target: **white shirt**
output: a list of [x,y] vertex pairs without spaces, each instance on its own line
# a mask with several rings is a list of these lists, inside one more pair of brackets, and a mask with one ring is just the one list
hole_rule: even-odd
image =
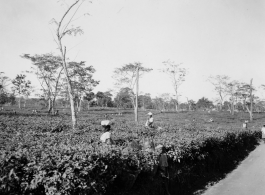
[[264,135],[265,133],[265,127],[262,127],[262,130],[261,130]]
[[145,126],[148,127],[151,122],[152,125],[153,121],[153,117],[150,118],[146,121]]
[[104,144],[107,139],[110,139],[111,135],[111,133],[110,132],[106,132],[102,134],[100,138],[100,139]]

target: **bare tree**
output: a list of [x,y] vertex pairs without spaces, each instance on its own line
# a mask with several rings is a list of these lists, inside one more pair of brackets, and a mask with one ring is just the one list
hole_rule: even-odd
[[[125,65],[120,68],[117,68],[115,69],[113,79],[114,77],[117,82],[116,81],[116,86],[121,87],[119,88],[126,87],[130,89],[130,95],[132,103],[134,107],[135,115],[135,122],[138,122],[138,99],[139,83],[139,79],[144,73],[149,72],[153,69],[144,68],[139,62],[137,62],[133,64],[132,63],[128,64]],[[135,91],[134,93],[134,88],[136,88]]]
[[223,103],[225,99],[225,98],[228,94],[227,93],[227,86],[229,82],[230,78],[228,76],[224,75],[217,75],[215,76],[210,76],[208,79],[209,82],[213,85],[216,92],[217,92],[219,99],[218,97],[219,101],[219,104],[218,104],[220,108],[218,109],[222,110]]
[[235,106],[237,93],[238,91],[239,86],[239,82],[237,81],[231,81],[233,82],[229,82],[227,85],[226,92],[230,97],[229,99],[230,101],[230,105],[228,104],[230,111],[231,114],[234,115]]
[[48,102],[48,113],[52,112],[53,114],[55,111],[55,103],[58,92],[62,84],[61,80],[62,70],[63,72],[61,57],[59,56],[55,56],[51,53],[39,55],[30,56],[29,54],[25,54],[20,57],[27,59],[32,61],[33,67],[30,68],[33,70],[27,72],[35,74],[42,88],[44,98],[47,98]]
[[240,92],[242,99],[243,97],[243,104],[245,108],[246,108],[249,113],[250,117],[250,121],[253,121],[253,104],[254,96],[253,91],[255,90],[252,84],[253,79],[251,79],[250,82],[250,84],[245,83],[241,83],[240,87],[239,88],[239,94]]
[[182,68],[181,65],[183,64],[177,64],[173,61],[168,60],[164,62],[163,61],[164,68],[161,70],[162,72],[168,74],[170,78],[173,86],[174,87],[174,91],[176,95],[176,111],[178,111],[178,107],[179,103],[178,99],[179,95],[179,91],[178,91],[181,84],[185,81],[185,77],[187,73],[187,72],[186,68]]
[[[74,96],[70,77],[69,76],[68,69],[66,61],[66,46],[63,46],[62,40],[65,35],[72,35],[83,34],[83,30],[78,27],[69,27],[69,24],[72,22],[75,15],[80,7],[84,1],[80,0],[75,0],[75,2],[69,6],[69,7],[65,12],[62,17],[58,22],[54,19],[51,21],[57,25],[56,38],[56,42],[60,51],[61,56],[62,60],[62,64],[67,83],[67,86],[70,104],[71,109],[72,123],[73,129],[75,129],[77,122],[76,113],[75,111]],[[72,15],[68,21],[66,21],[66,15],[70,15],[70,11],[72,11],[76,6],[77,8]],[[64,21],[67,24],[63,25]]]

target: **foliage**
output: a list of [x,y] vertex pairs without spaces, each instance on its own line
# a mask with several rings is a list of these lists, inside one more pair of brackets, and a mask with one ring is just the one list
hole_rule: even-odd
[[33,67],[31,67],[32,71],[27,71],[36,75],[39,82],[42,88],[42,90],[43,94],[40,96],[49,101],[49,112],[54,109],[54,103],[62,86],[62,82],[61,80],[63,67],[62,69],[62,61],[60,56],[56,56],[51,53],[46,53],[48,54],[44,54],[40,55],[36,54],[32,56],[28,54],[24,54],[20,57],[27,59],[31,61],[33,65]]
[[187,72],[186,68],[182,68],[181,65],[182,64],[177,64],[173,61],[168,60],[163,62],[164,67],[161,71],[165,73],[170,77],[174,90],[176,97],[177,104],[176,105],[176,112],[178,109],[179,100],[178,102],[179,93],[179,88],[181,84],[185,81],[185,79]]
[[23,95],[26,96],[28,96],[31,89],[31,82],[28,80],[26,80],[26,75],[20,74],[21,75],[17,75],[15,79],[12,80],[12,84],[13,84],[12,90],[15,95],[19,95],[20,96],[19,99],[19,108],[21,108],[20,106],[20,102]]
[[201,109],[209,108],[213,107],[213,103],[211,101],[204,97],[201,98],[201,100],[200,98],[196,104],[196,106],[199,110],[200,109],[203,108]]
[[[36,115],[18,115],[2,114],[0,126],[1,138],[0,150],[1,154],[0,163],[0,194],[120,194],[127,192],[134,194],[134,185],[143,194],[143,184],[149,181],[146,187],[155,194],[155,188],[151,189],[150,184],[158,182],[159,178],[155,176],[152,183],[150,179],[151,173],[156,163],[158,153],[147,153],[143,151],[135,151],[128,148],[127,140],[137,140],[141,142],[142,138],[152,135],[155,145],[162,144],[166,147],[170,167],[170,181],[175,182],[174,186],[181,186],[193,183],[193,178],[212,171],[221,170],[245,156],[245,151],[251,149],[260,135],[255,130],[239,132],[237,126],[218,128],[211,126],[206,126],[201,122],[203,115],[196,115],[197,121],[193,120],[194,116],[189,114],[183,115],[183,120],[176,121],[173,115],[161,115],[155,124],[164,127],[158,131],[153,132],[131,122],[128,115],[126,122],[122,116],[116,118],[113,127],[113,135],[116,145],[108,146],[98,142],[101,133],[99,121],[103,119],[98,114],[88,119],[85,115],[77,127],[78,131],[72,131],[68,118],[64,116],[55,117]],[[138,174],[138,178],[135,182],[131,176]],[[215,115],[216,120],[224,120],[221,116]],[[185,118],[192,122],[183,122]]]
[[10,80],[6,75],[5,77],[4,72],[0,72],[0,93],[7,93],[7,87],[9,84]]

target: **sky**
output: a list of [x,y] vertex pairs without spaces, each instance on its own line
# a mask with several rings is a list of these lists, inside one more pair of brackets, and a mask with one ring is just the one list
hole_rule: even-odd
[[[91,65],[97,70],[93,77],[101,82],[93,91],[106,91],[114,88],[113,70],[128,63],[141,62],[143,66],[154,69],[140,80],[140,93],[149,93],[154,97],[166,93],[175,94],[169,77],[160,71],[163,61],[171,60],[188,70],[185,82],[179,87],[180,100],[185,102],[187,97],[196,101],[203,96],[212,100],[217,97],[213,87],[207,80],[210,75],[227,75],[233,80],[237,80],[241,82],[249,82],[253,77],[253,84],[258,88],[261,84],[265,84],[264,76],[265,72],[265,1],[261,0],[148,0],[95,0],[91,3],[86,0],[78,10],[71,25],[78,26],[83,29],[84,35],[63,38],[63,43],[67,48],[67,56],[70,60],[85,61],[87,65]],[[24,71],[29,70],[31,61],[19,57],[24,54],[32,55],[49,53],[60,54],[54,39],[56,25],[52,23],[53,19],[58,22],[68,7],[75,0],[0,0],[0,53],[1,57],[0,72],[4,72],[6,76],[12,78]],[[32,80],[34,86],[38,87],[38,83],[33,74],[27,78]],[[265,93],[260,91],[261,98],[265,98]]]

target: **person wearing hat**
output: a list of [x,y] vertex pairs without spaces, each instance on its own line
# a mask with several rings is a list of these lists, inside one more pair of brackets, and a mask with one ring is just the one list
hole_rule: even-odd
[[147,115],[149,115],[149,117],[146,122],[145,125],[145,127],[150,128],[154,128],[153,124],[154,118],[153,120],[153,115],[150,111]]
[[103,143],[109,144],[113,144],[113,141],[111,137],[111,131],[110,133],[111,129],[110,122],[109,120],[105,120],[101,122],[101,126],[104,128],[104,132],[100,137],[100,141]]

